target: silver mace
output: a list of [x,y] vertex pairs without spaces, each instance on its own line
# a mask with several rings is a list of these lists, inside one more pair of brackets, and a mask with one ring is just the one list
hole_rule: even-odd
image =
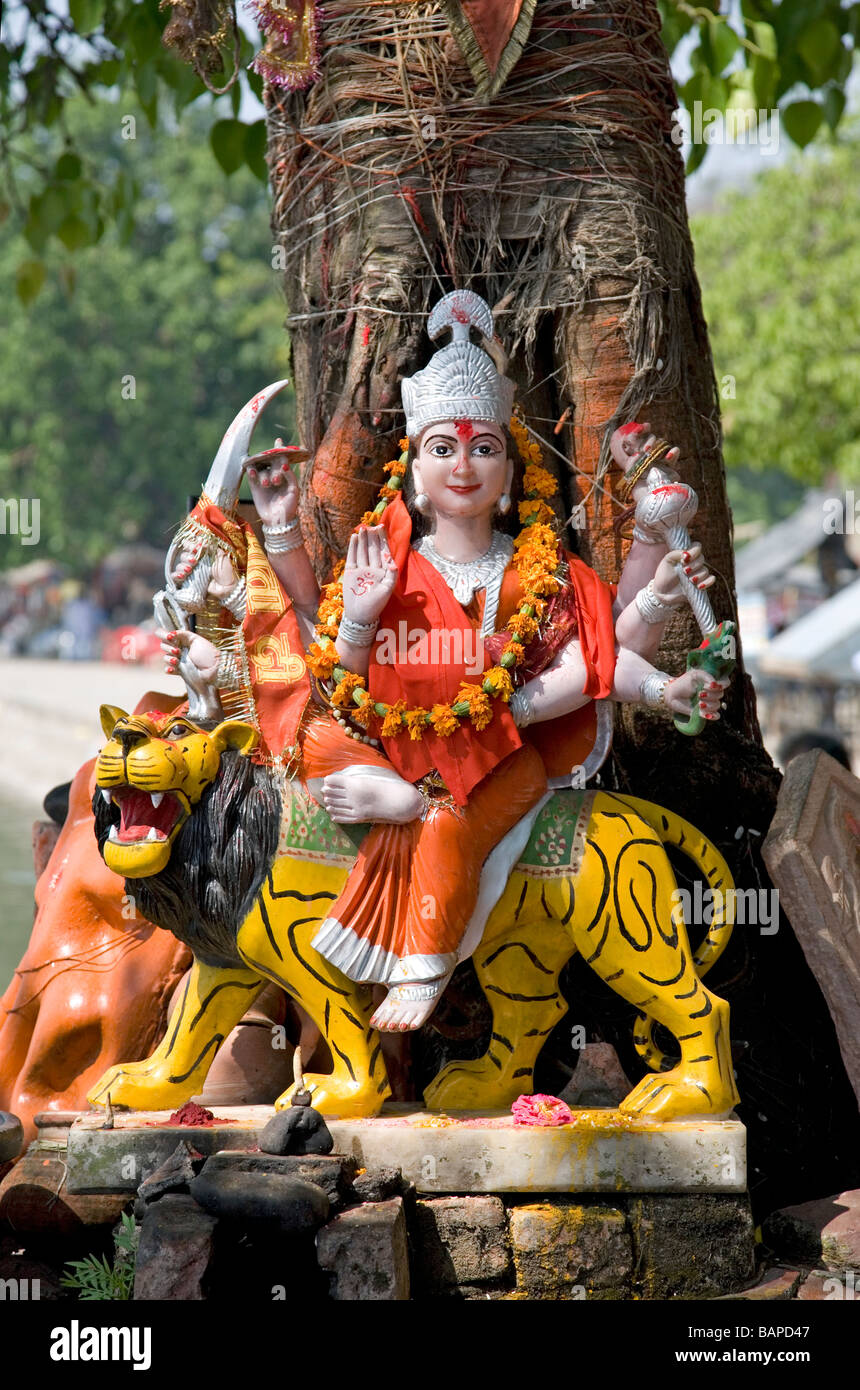
[[[689,551],[691,543],[688,527],[698,511],[698,496],[692,488],[658,468],[659,481],[636,503],[635,518],[639,525],[662,534],[670,550]],[[702,646],[688,654],[687,667],[697,667],[705,670],[713,677],[730,674],[735,664],[735,624],[729,621],[717,623],[707,591],[697,587],[679,566],[679,582],[704,639]],[[677,718],[673,721],[679,732],[696,736],[704,726],[704,719],[695,707],[687,721]]]
[[[228,513],[235,510],[244,469],[252,457],[248,452],[255,428],[266,405],[289,384],[289,379],[282,379],[258,391],[236,415],[223,437],[204,484],[203,491],[211,502]],[[216,686],[203,680],[185,648],[180,650],[178,671],[188,690],[189,718],[196,721],[220,720],[224,717]],[[179,542],[177,537],[168,549],[165,561],[165,588],[154,595],[153,603],[156,621],[159,627],[175,630],[189,628],[190,614],[179,600],[172,577],[176,565]]]

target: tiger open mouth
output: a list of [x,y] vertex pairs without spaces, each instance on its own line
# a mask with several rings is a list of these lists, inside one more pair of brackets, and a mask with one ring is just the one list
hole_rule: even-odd
[[179,795],[168,791],[151,793],[130,785],[110,789],[102,788],[100,793],[111,810],[112,821],[108,837],[113,844],[132,845],[147,842],[167,842],[189,814],[189,809]]

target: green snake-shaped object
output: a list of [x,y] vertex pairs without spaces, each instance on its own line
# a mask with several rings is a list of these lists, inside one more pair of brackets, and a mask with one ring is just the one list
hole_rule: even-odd
[[[723,621],[705,637],[699,647],[690,651],[687,656],[686,669],[698,668],[703,670],[713,679],[720,679],[732,673],[736,664],[736,625],[731,621]],[[698,707],[694,707],[688,719],[675,718],[674,723],[678,731],[689,736],[697,736],[704,727],[706,722]]]

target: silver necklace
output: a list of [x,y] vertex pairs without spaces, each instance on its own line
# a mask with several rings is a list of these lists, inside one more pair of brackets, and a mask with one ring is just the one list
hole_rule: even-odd
[[482,631],[485,635],[494,631],[496,614],[503,575],[514,553],[514,540],[503,532],[494,531],[490,545],[482,555],[468,561],[455,561],[439,553],[431,536],[425,535],[415,542],[414,549],[435,568],[448,585],[458,603],[466,607],[480,589],[486,590]]

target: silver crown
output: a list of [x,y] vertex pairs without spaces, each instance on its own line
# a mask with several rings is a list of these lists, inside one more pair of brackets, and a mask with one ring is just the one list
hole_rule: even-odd
[[470,328],[474,327],[486,341],[493,336],[493,315],[487,303],[471,290],[456,290],[443,297],[435,306],[428,319],[427,333],[433,341],[447,328],[451,328],[452,342],[435,353],[428,366],[401,382],[403,407],[406,413],[406,435],[414,439],[429,424],[455,419],[488,420],[507,427],[512,411],[516,384],[499,373],[490,355],[470,340]]

